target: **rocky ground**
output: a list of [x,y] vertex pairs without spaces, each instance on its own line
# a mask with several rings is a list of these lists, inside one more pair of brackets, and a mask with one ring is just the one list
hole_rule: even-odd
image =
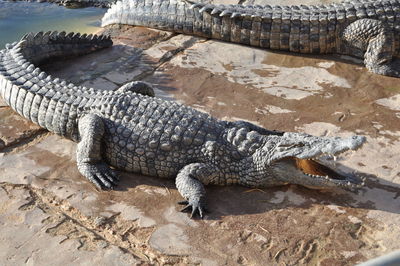
[[180,212],[176,202],[181,199],[172,180],[164,180],[122,172],[121,184],[113,191],[99,191],[79,174],[75,165],[76,144],[49,133],[26,121],[0,102],[0,264],[55,265],[66,263],[93,265],[176,264],[230,265],[234,264],[287,265],[301,264],[320,265],[352,265],[400,248],[400,107],[400,87],[398,79],[371,74],[362,66],[361,61],[349,57],[329,56],[306,56],[273,52],[232,44],[138,27],[124,27],[106,29],[114,36],[115,45],[111,48],[79,58],[44,66],[47,72],[74,82],[99,89],[113,90],[130,80],[144,80],[155,84],[157,97],[181,102],[220,118],[234,120],[247,120],[270,129],[304,132],[316,135],[343,136],[358,134],[366,135],[369,141],[356,153],[346,153],[338,158],[338,165],[342,170],[359,172],[367,178],[366,187],[356,192],[334,190],[318,191],[294,185],[265,189],[250,189],[243,187],[207,187],[210,212],[203,220],[190,220],[186,214]]

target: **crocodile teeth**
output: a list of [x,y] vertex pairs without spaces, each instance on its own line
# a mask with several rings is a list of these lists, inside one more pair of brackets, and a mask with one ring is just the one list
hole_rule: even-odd
[[305,175],[315,178],[322,178],[322,176],[316,175],[305,173],[304,172]]

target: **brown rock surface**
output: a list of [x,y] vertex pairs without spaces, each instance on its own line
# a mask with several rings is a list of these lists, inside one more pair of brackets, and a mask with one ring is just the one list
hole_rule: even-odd
[[4,104],[4,107],[0,101],[0,150],[6,147],[22,145],[26,142],[46,132],[38,126],[28,121],[13,111]]
[[400,89],[398,79],[375,75],[367,72],[360,62],[336,56],[303,56],[279,53],[137,27],[119,27],[113,30],[115,47],[91,55],[45,66],[45,70],[55,76],[100,89],[115,89],[127,81],[140,79],[155,83],[157,97],[179,101],[223,119],[245,119],[270,129],[305,132],[316,135],[339,135],[362,134],[367,136],[368,143],[356,153],[346,153],[338,159],[341,169],[361,171],[367,178],[367,186],[356,193],[336,190],[318,191],[293,185],[266,189],[250,189],[243,187],[207,187],[210,212],[204,220],[190,220],[186,214],[180,213],[176,203],[180,198],[173,181],[123,173],[120,185],[113,191],[98,191],[78,173],[75,164],[75,143],[42,131],[12,112],[0,102],[0,167],[0,265],[11,265],[24,263],[43,264],[50,261],[54,264],[74,262],[99,265],[147,263],[201,263],[205,265],[236,264],[272,264],[351,265],[400,248],[400,154]]

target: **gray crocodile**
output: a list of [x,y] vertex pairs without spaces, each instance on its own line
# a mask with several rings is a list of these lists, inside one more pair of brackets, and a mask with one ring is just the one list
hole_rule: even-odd
[[77,165],[79,172],[98,187],[112,189],[118,182],[117,172],[108,165],[120,170],[165,178],[175,178],[178,191],[185,199],[186,209],[203,216],[205,205],[205,191],[203,184],[229,185],[236,184],[252,187],[267,187],[290,183],[319,188],[336,187],[353,189],[363,185],[363,180],[352,174],[347,174],[334,170],[318,161],[317,157],[326,154],[336,156],[344,151],[357,149],[366,141],[364,136],[353,136],[348,138],[330,137],[318,137],[300,133],[271,131],[244,121],[231,122],[219,120],[199,111],[172,101],[167,101],[154,97],[154,92],[150,84],[143,82],[129,82],[115,91],[106,91],[78,86],[58,78],[54,78],[42,71],[37,66],[46,61],[73,56],[77,56],[112,46],[112,40],[108,37],[75,33],[40,32],[24,36],[21,41],[6,45],[6,49],[0,51],[0,94],[11,108],[27,119],[54,133],[77,142]]
[[258,47],[299,53],[326,54],[341,54],[364,58],[365,67],[374,73],[389,76],[400,77],[400,62],[395,63],[400,54],[400,0],[356,0],[326,5],[308,6],[269,6],[217,5],[191,2],[186,0],[124,0],[114,3],[104,16],[102,20],[102,27],[114,24],[122,24],[143,26],[215,39]]

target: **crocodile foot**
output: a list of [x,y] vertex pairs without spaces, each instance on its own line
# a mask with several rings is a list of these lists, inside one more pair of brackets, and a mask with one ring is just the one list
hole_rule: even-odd
[[388,63],[389,64],[374,66],[367,66],[368,69],[373,73],[387,76],[396,77],[400,77],[400,60],[394,60]]
[[207,211],[207,208],[205,203],[203,199],[199,198],[195,199],[192,199],[181,201],[178,202],[179,205],[187,205],[182,209],[179,211],[184,212],[189,212],[191,213],[190,218],[193,218],[198,212],[199,217],[202,219]]
[[119,179],[115,171],[111,170],[105,163],[98,163],[94,164],[86,163],[79,163],[78,166],[79,171],[90,181],[95,184],[98,188],[103,189],[113,189],[119,180]]

